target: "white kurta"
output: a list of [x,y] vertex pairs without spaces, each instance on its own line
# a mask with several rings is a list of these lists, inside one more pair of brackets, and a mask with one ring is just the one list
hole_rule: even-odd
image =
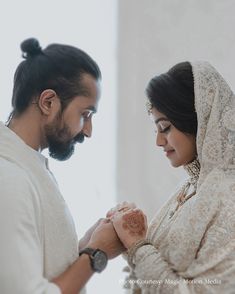
[[0,245],[0,293],[9,294],[25,294],[29,293],[40,294],[44,293],[51,294],[57,294],[61,293],[60,289],[55,284],[50,282],[50,280],[62,273],[77,259],[78,253],[78,242],[73,221],[66,204],[51,173],[48,168],[47,159],[24,143],[15,133],[0,123]]

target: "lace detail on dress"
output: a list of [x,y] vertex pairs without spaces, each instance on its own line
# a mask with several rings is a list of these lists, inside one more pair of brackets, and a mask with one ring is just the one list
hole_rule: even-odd
[[172,218],[175,213],[179,208],[181,206],[188,200],[196,194],[197,184],[200,172],[200,164],[198,159],[196,158],[195,160],[188,164],[184,166],[184,168],[187,172],[189,176],[189,178],[186,182],[181,188],[176,199],[178,203],[174,210],[171,210],[169,214],[169,218]]
[[199,177],[200,171],[200,164],[198,159],[196,158],[195,160],[188,164],[184,166],[184,168],[190,177],[189,179],[190,185],[191,183],[194,187],[196,191],[197,186],[197,182]]
[[230,88],[221,75],[207,62],[197,62],[192,65],[194,80],[195,102],[195,106],[198,120],[197,143],[197,151],[199,160],[201,164],[201,168],[198,186],[199,187],[213,168],[218,167],[224,170],[233,165],[235,169],[235,102],[234,95]]

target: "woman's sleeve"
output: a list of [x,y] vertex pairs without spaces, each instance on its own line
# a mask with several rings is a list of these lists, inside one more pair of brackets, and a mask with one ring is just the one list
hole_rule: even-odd
[[56,284],[52,283],[43,277],[43,251],[42,253],[43,244],[40,227],[41,225],[39,217],[40,211],[40,205],[38,201],[34,190],[29,180],[23,171],[12,168],[12,170],[7,171],[5,175],[0,175],[0,264],[0,293],[9,294],[16,293],[21,294],[60,294],[61,292],[59,288]]
[[[159,250],[152,245],[146,245],[139,248],[136,252],[134,258],[135,267],[134,271],[137,281],[135,281],[142,290],[142,293],[226,293],[234,293],[235,285],[235,213],[235,202],[233,190],[235,186],[231,186],[232,190],[227,187],[227,194],[217,191],[216,195],[211,195],[211,200],[220,199],[219,208],[218,212],[211,221],[207,222],[206,228],[203,232],[197,251],[191,250],[194,254],[186,269],[180,272],[162,256]],[[190,230],[199,230],[198,226],[194,227],[192,225]],[[203,216],[196,221],[203,223]],[[185,248],[185,252],[190,250],[190,248]],[[205,218],[207,220],[207,214],[205,210]],[[179,240],[178,246],[182,246],[181,245]],[[184,258],[187,259],[187,253]],[[195,216],[195,220],[197,216],[195,212]],[[192,233],[192,241],[194,235]]]
[[[142,289],[148,289],[149,293],[219,293],[232,293],[235,288],[235,257],[234,259],[235,245],[233,240],[227,246],[218,251],[218,254],[222,256],[216,260],[210,260],[214,257],[204,256],[202,252],[200,258],[191,264],[188,272],[182,273],[175,271],[162,257],[159,251],[154,246],[148,245],[142,247],[137,250],[135,257],[136,266],[134,270],[137,280],[134,282]],[[194,271],[194,265],[197,270],[194,276],[189,276],[190,270]],[[130,281],[131,284],[134,281]]]

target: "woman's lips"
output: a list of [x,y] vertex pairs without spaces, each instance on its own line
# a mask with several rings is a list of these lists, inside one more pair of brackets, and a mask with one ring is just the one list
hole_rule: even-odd
[[169,151],[165,151],[166,153],[167,158],[169,156],[175,152],[174,150],[167,150]]

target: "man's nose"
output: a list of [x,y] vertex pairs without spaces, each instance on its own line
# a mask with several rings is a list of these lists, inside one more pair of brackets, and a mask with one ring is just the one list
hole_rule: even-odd
[[91,119],[88,119],[88,120],[84,122],[83,131],[82,129],[84,136],[85,134],[85,136],[90,138],[92,134],[92,123]]

